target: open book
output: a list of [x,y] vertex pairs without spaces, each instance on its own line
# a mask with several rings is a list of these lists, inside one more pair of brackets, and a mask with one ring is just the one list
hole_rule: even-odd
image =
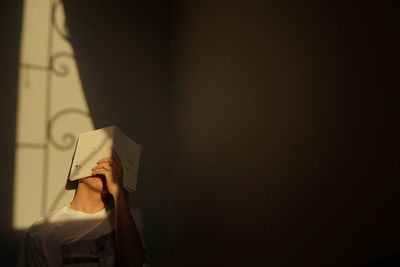
[[108,127],[80,134],[78,138],[68,177],[71,181],[91,176],[91,169],[96,166],[97,161],[106,157],[112,157],[112,150],[115,150],[119,157],[120,158],[123,170],[123,185],[125,189],[131,192],[136,190],[136,186],[141,146],[135,142],[126,135],[116,126],[110,126]]

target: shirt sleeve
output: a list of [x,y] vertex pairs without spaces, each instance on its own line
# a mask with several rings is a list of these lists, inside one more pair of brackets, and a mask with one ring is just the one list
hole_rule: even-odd
[[29,231],[25,233],[25,234],[20,248],[18,260],[17,267],[42,267],[47,266],[43,251],[38,241],[32,238],[29,232]]

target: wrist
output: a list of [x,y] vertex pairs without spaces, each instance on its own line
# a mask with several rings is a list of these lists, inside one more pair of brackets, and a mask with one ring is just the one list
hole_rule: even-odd
[[114,201],[116,202],[117,200],[121,198],[125,198],[125,192],[123,188],[121,187],[123,186],[118,186],[112,191],[114,192],[110,192],[113,197],[114,197]]

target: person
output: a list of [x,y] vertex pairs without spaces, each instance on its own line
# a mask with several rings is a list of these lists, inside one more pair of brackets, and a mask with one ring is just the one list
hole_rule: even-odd
[[141,212],[137,209],[131,211],[127,199],[127,194],[122,186],[123,169],[118,154],[114,150],[111,158],[104,158],[98,161],[96,166],[92,170],[92,176],[80,179],[77,186],[74,197],[69,205],[40,218],[29,228],[25,235],[18,262],[18,266],[71,266],[75,267],[82,266],[130,266],[135,267],[148,266],[148,259],[145,252],[145,247],[142,240],[143,230]]

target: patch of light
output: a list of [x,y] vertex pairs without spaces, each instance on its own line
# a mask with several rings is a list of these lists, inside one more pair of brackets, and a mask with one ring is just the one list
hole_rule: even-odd
[[72,199],[74,192],[64,190],[66,180],[76,139],[79,133],[94,129],[81,83],[72,48],[68,40],[68,32],[65,26],[65,17],[62,2],[53,0],[24,0],[19,70],[15,164],[13,211],[13,229],[24,229],[28,227],[39,217],[52,210],[60,208],[68,204]]

